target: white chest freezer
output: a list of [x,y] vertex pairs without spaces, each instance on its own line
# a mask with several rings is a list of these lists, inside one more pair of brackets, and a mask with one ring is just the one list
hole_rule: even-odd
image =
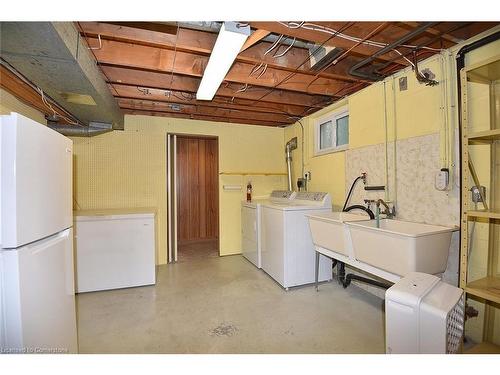
[[76,289],[77,293],[132,287],[155,284],[155,216],[154,209],[139,209],[82,210],[74,212],[75,222]]

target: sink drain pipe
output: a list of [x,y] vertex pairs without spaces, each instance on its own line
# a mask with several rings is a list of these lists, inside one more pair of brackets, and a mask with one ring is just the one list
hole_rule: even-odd
[[394,283],[386,283],[375,280],[350,273],[346,275],[345,272],[345,263],[338,263],[338,282],[342,285],[344,289],[350,285],[352,280],[356,280],[364,283],[379,287],[385,289],[390,288]]

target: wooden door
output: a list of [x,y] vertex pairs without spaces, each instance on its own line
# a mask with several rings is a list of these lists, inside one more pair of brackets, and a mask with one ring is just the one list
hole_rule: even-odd
[[218,239],[218,140],[214,138],[204,138],[177,136],[177,198],[178,202],[177,219],[178,244],[182,243]]

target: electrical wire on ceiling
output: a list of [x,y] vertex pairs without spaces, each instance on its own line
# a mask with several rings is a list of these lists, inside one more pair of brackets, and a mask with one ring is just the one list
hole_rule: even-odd
[[144,95],[150,95],[151,93],[149,88],[144,88],[137,86],[137,90],[143,94]]
[[[289,74],[285,77],[279,82],[271,88],[263,95],[252,103],[252,105],[260,101],[271,93],[275,90],[282,84],[287,81],[292,77],[297,74],[298,70],[305,64],[310,61],[309,55],[294,71]],[[313,54],[317,53],[326,43],[336,36],[336,34],[332,34],[320,45],[311,53]],[[345,31],[352,26],[353,22],[346,22],[339,32]]]
[[102,43],[101,36],[102,35],[98,34],[99,47],[91,47],[87,42],[88,46],[87,48],[90,50],[98,50],[102,49]]
[[264,56],[266,56],[268,54],[279,45],[284,36],[284,34],[281,34],[273,44],[264,52]]
[[[278,21],[278,23],[288,28],[294,29],[303,28],[308,30],[322,32],[330,34],[336,34],[337,37],[354,42],[361,42],[361,44],[382,48],[387,47],[388,43],[379,42],[370,40],[364,40],[360,38],[348,35],[331,28],[324,26],[311,23],[307,23],[303,20],[300,24],[292,21],[288,22],[284,22]],[[418,47],[414,45],[403,44],[399,46],[412,49]],[[426,49],[438,52],[442,52],[442,49],[437,49],[429,47],[424,47]]]
[[[320,69],[316,74],[314,78],[307,86],[306,91],[319,77],[319,75],[332,65],[336,64],[349,54],[350,52],[364,41],[367,40],[375,35],[383,28],[387,25],[387,22],[383,22],[370,32],[362,39],[357,42],[351,47],[346,51],[345,51],[339,56],[329,63]],[[347,85],[351,85],[348,82]]]
[[[114,86],[114,84],[109,78],[106,74],[101,65],[94,52],[95,49],[90,48],[89,42],[88,41],[88,37],[86,33],[84,28],[81,26],[80,22],[77,21],[78,28],[82,31],[86,42],[94,58],[96,65],[100,67],[100,70],[106,79],[106,81],[111,87],[118,96],[118,92]],[[100,46],[99,50],[103,48],[102,40],[100,40]],[[77,35],[80,37],[80,34]]]
[[244,84],[244,86],[238,90],[237,89],[236,93],[245,92],[248,88],[248,84]]
[[[41,88],[30,81],[20,73],[9,63],[1,58],[0,59],[0,65],[4,66],[5,68],[31,88],[35,90],[40,96],[43,104],[51,111],[54,119],[58,117],[62,118],[69,124],[83,127],[83,125],[71,114],[63,108],[58,105],[53,99],[49,98],[54,104],[60,107],[58,112],[53,108],[46,96],[42,88]],[[64,112],[68,114],[68,116],[73,116],[74,120],[62,114],[61,112]]]
[[56,119],[59,117],[63,119],[68,123],[72,125],[80,126],[84,126],[79,123],[72,120],[65,116],[60,113],[56,112],[52,106],[47,100],[45,97],[44,91],[40,87],[36,86],[36,88],[41,97],[42,101],[47,108],[53,112],[53,118]]
[[294,37],[292,42],[291,42],[290,46],[285,49],[285,51],[279,54],[275,54],[277,53],[277,50],[273,56],[274,58],[278,58],[283,56],[292,48],[295,43],[296,39],[296,37]]
[[171,90],[173,86],[174,72],[175,64],[177,51],[177,47],[179,34],[180,26],[178,22],[177,24],[177,29],[175,42],[174,51],[174,55],[172,64],[171,75],[170,85],[169,87]]

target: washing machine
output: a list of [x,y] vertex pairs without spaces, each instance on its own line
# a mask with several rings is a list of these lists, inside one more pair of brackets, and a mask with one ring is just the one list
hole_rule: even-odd
[[[285,289],[291,287],[313,283],[315,279],[315,251],[306,214],[311,214],[332,211],[331,198],[328,193],[320,192],[298,192],[294,199],[286,202],[266,202],[261,205],[261,255],[262,269]],[[319,281],[331,280],[332,276],[331,259],[321,256],[319,271]]]
[[270,202],[281,203],[289,202],[295,198],[296,192],[291,191],[275,190],[266,199],[257,199],[250,202],[242,201],[241,206],[242,255],[259,269],[261,268],[261,209],[262,205]]

